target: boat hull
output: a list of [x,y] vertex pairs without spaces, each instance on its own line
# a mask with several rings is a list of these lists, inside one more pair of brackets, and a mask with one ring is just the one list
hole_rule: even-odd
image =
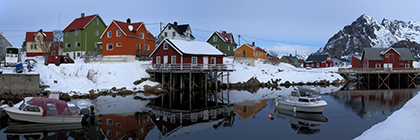
[[36,113],[31,113],[23,112],[19,110],[12,108],[6,108],[4,109],[11,119],[18,121],[22,121],[38,123],[47,123],[56,124],[75,123],[81,123],[83,117],[78,115],[70,116],[42,116],[42,114]]
[[276,107],[281,109],[297,111],[302,112],[322,113],[324,109],[327,104],[308,104],[310,105],[298,104],[292,103],[285,101],[277,101],[276,103]]

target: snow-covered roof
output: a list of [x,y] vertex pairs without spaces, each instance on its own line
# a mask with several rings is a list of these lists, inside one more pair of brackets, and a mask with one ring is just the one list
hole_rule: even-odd
[[160,43],[156,49],[152,52],[150,56],[152,56],[158,49],[158,48],[162,46],[161,44],[165,42],[169,43],[177,52],[181,54],[198,55],[224,55],[222,56],[226,55],[220,51],[210,44],[206,42],[192,41],[179,40],[171,39],[166,39]]

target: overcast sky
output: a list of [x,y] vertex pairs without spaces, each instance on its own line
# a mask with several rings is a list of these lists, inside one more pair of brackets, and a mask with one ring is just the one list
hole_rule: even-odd
[[[125,21],[128,17],[133,22],[145,22],[148,30],[156,37],[159,33],[159,23],[167,24],[176,21],[180,24],[189,24],[197,41],[204,41],[215,31],[225,30],[234,34],[236,42],[241,44],[255,42],[257,46],[271,50],[276,50],[280,55],[292,53],[296,50],[307,53],[313,52],[324,46],[330,37],[331,37],[345,26],[350,24],[363,14],[369,15],[380,22],[385,18],[392,20],[413,21],[420,21],[419,10],[420,1],[416,0],[299,0],[176,0],[116,0],[41,0],[0,0],[0,31],[13,46],[20,47],[25,38],[25,32],[39,30],[50,31],[58,29],[62,30],[83,13],[87,15],[98,14],[108,26],[114,20]],[[243,38],[238,38],[239,33]]]

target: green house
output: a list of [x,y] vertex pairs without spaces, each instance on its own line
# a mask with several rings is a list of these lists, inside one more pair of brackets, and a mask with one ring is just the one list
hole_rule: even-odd
[[302,62],[301,64],[301,62],[297,57],[289,55],[290,56],[283,56],[280,58],[280,62],[288,63],[298,68],[301,67]]
[[237,45],[234,40],[233,34],[231,33],[226,33],[226,31],[222,31],[222,33],[215,31],[207,40],[206,42],[210,43],[212,45],[228,56],[234,56],[235,54],[235,50],[237,46]]
[[106,28],[107,26],[99,16],[98,14],[87,16],[83,13],[82,13],[80,18],[77,18],[69,25],[63,30],[63,54],[68,55],[72,58],[83,57],[97,56],[102,54],[102,41],[100,37]]

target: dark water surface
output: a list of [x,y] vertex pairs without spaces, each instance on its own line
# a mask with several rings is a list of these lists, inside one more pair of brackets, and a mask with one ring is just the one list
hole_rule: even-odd
[[[44,139],[145,139],[149,140],[160,139],[206,139],[210,140],[219,139],[292,139],[297,140],[302,139],[352,139],[360,135],[372,126],[384,120],[395,111],[401,108],[408,100],[417,95],[418,89],[390,90],[348,91],[341,91],[320,95],[328,104],[322,114],[305,113],[282,110],[276,108],[274,98],[279,93],[289,91],[283,89],[279,91],[258,91],[254,93],[247,91],[237,91],[227,94],[227,92],[215,94],[196,93],[192,94],[182,93],[175,93],[147,101],[147,105],[140,111],[135,111],[131,113],[115,114],[108,114],[96,117],[95,121],[91,121],[89,127],[48,125],[38,126],[34,124],[9,123],[8,118],[1,118],[1,124],[0,139],[23,139],[27,138]],[[268,114],[274,114],[274,119],[269,119]],[[39,128],[26,130],[20,128]]]

